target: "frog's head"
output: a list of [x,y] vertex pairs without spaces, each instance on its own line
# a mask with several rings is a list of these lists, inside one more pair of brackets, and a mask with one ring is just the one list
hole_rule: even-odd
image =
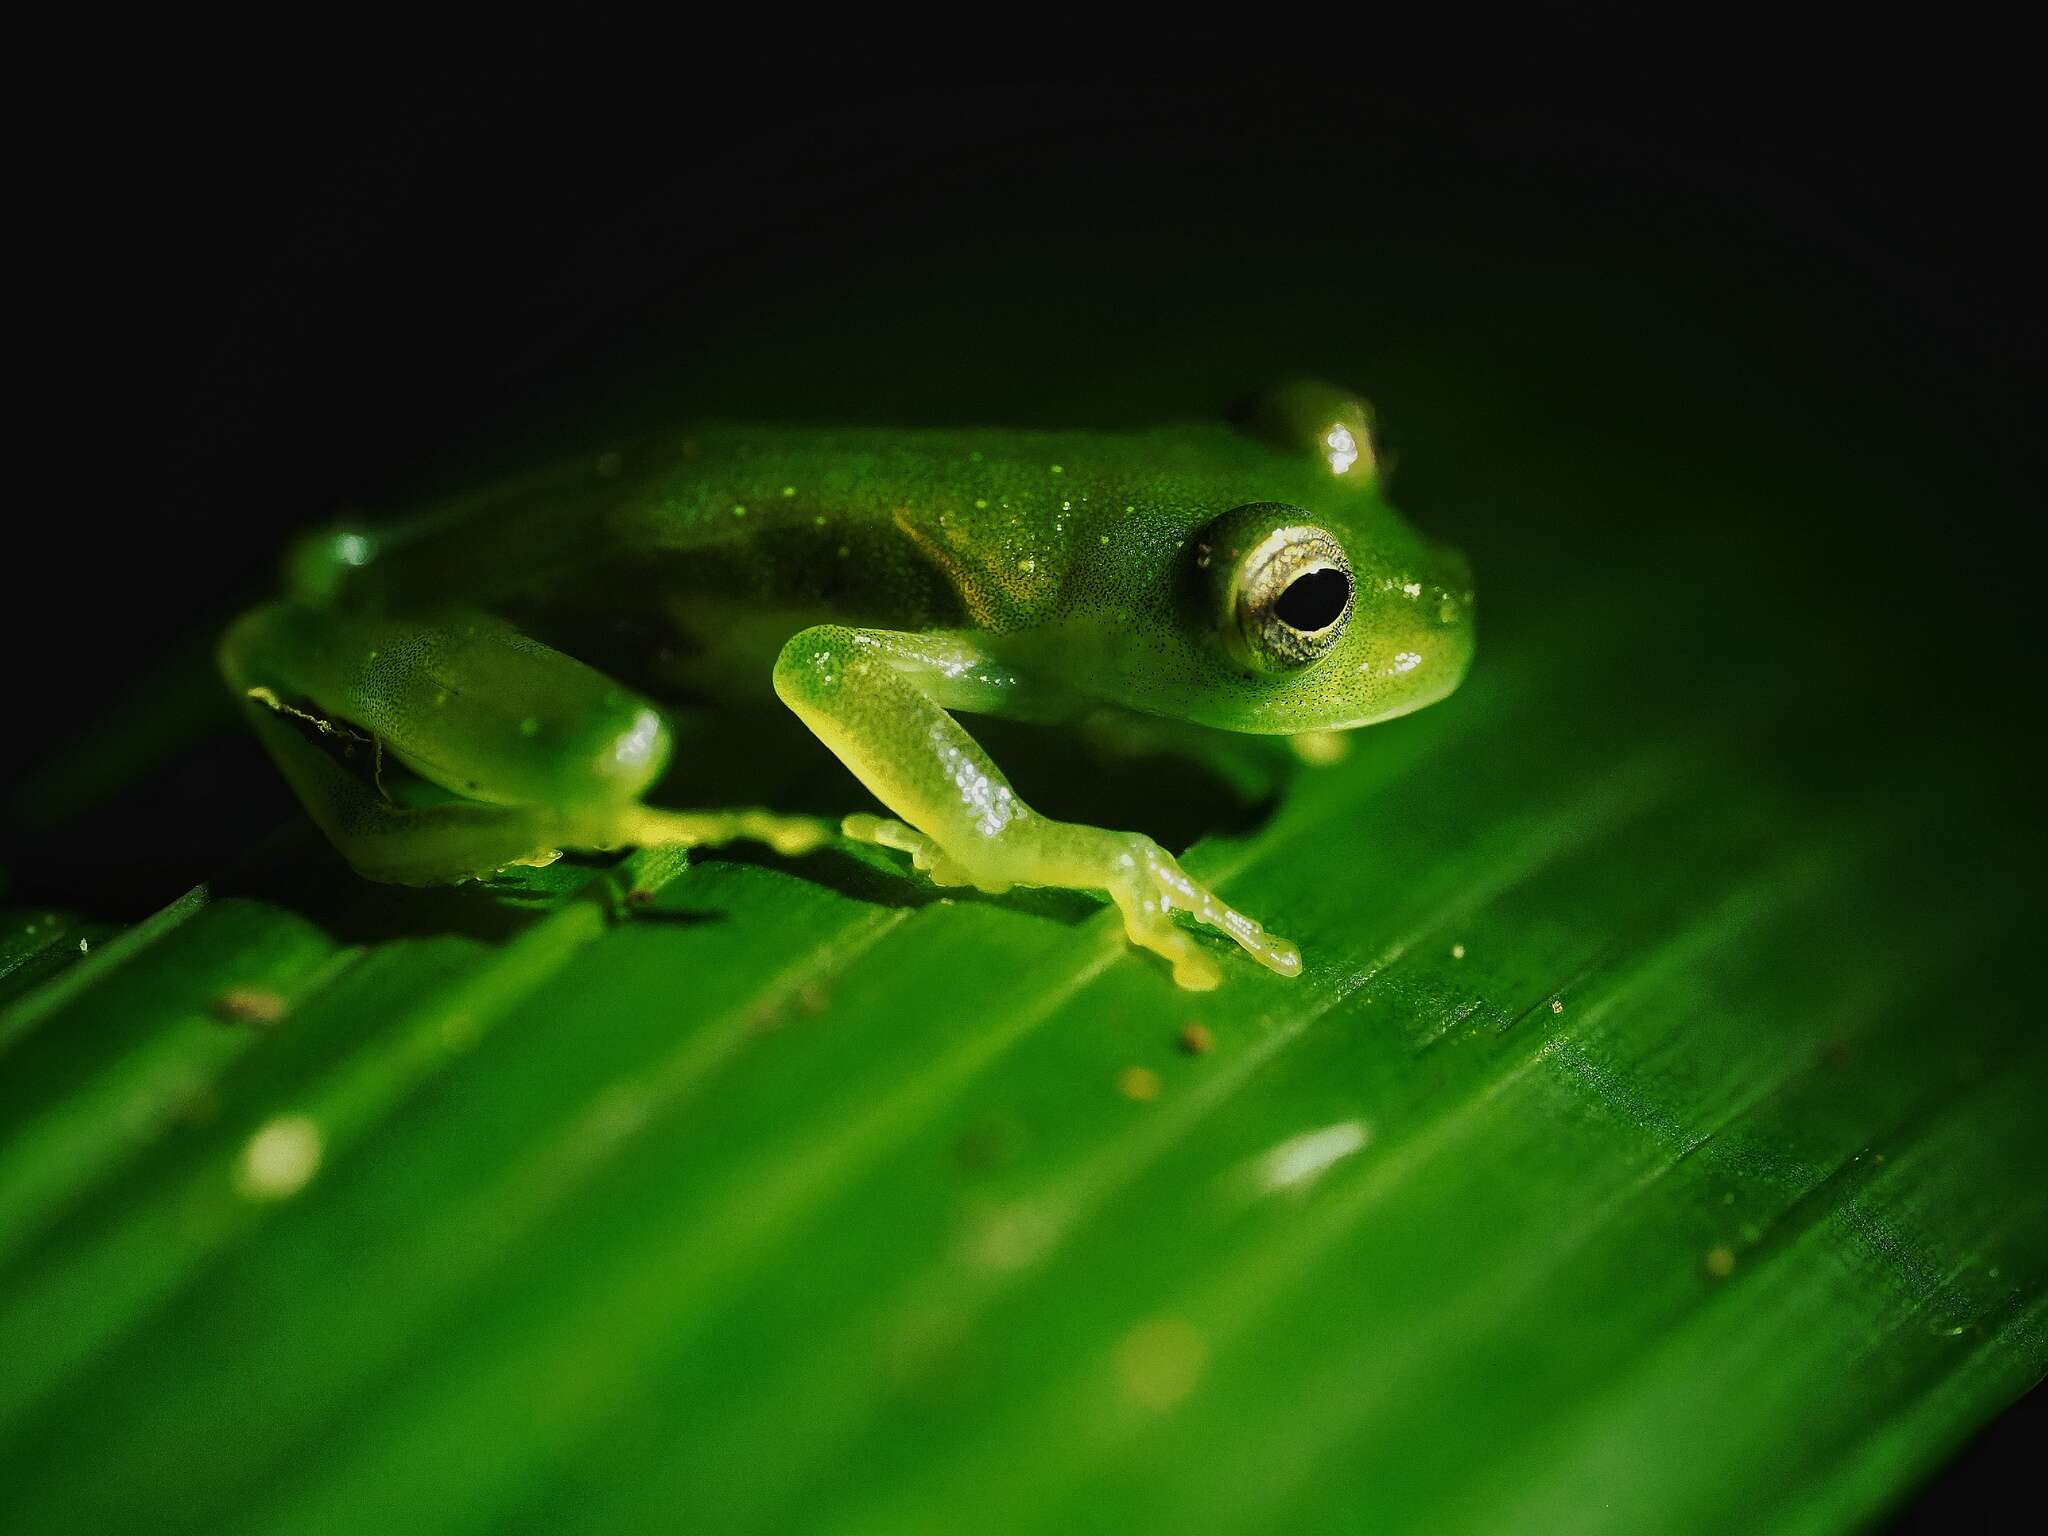
[[1307,380],[1270,391],[1248,409],[1236,430],[1173,428],[1166,447],[1179,451],[1172,493],[1142,512],[1134,495],[1123,507],[1128,520],[1104,525],[1097,546],[1085,538],[1066,585],[1077,597],[1073,623],[1056,641],[1085,693],[1138,711],[1239,732],[1277,734],[1358,727],[1420,709],[1455,690],[1472,662],[1475,634],[1472,578],[1462,554],[1424,538],[1388,504],[1371,410],[1357,394]]
[[1280,501],[1240,505],[1215,518],[1188,543],[1183,620],[1213,672],[1201,714],[1207,723],[1241,731],[1279,733],[1362,726],[1422,708],[1455,690],[1469,666],[1474,648],[1473,593],[1469,569],[1459,552],[1425,540],[1373,495],[1348,494],[1319,509]]

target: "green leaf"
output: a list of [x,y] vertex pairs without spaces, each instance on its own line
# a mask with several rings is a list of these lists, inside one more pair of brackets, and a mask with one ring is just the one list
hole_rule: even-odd
[[[1244,814],[1232,788],[1151,797],[1196,820],[1189,869],[1305,947],[1307,973],[1288,983],[1235,959],[1224,990],[1193,997],[1124,943],[1113,915],[1079,898],[940,899],[880,854],[568,862],[516,886],[432,895],[362,887],[302,828],[253,853],[224,844],[211,883],[125,930],[97,914],[19,908],[0,933],[0,1455],[12,1524],[24,1530],[727,1529],[1839,1531],[1872,1519],[2048,1368],[2048,1051],[2031,1016],[2034,849],[2017,814],[2027,774],[1984,699],[1939,669],[1952,615],[1887,600],[1918,583],[1844,530],[1910,515],[1915,490],[1745,397],[1707,344],[1628,400],[1566,297],[1521,345],[1580,369],[1548,392],[1562,429],[1451,347],[1392,339],[1372,382],[1401,436],[1403,504],[1473,553],[1484,602],[1481,664],[1450,702],[1356,737],[1351,754]],[[1159,767],[1046,763],[1023,786],[1069,812],[1142,807]],[[858,794],[810,766],[810,793]]]

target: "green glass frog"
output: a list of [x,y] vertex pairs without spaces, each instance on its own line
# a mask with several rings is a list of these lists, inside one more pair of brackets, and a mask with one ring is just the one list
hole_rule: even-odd
[[[1386,502],[1365,403],[1325,384],[1273,390],[1239,425],[1181,425],[1132,432],[849,429],[704,424],[486,488],[384,530],[334,530],[298,546],[287,597],[244,614],[221,642],[220,665],[273,757],[325,835],[368,878],[417,884],[458,881],[580,850],[757,839],[790,854],[841,836],[903,851],[937,883],[997,892],[1019,884],[1106,891],[1133,942],[1165,956],[1183,987],[1215,986],[1221,969],[1175,912],[1219,930],[1276,973],[1299,973],[1300,952],[1198,884],[1151,838],[1043,817],[1023,801],[954,715],[990,713],[1056,725],[1103,706],[1224,731],[1289,734],[1351,729],[1424,707],[1457,687],[1474,652],[1473,591],[1463,557],[1418,535]],[[627,615],[662,632],[691,691],[721,700],[772,690],[892,813],[827,822],[760,809],[671,810],[643,803],[675,750],[670,720],[651,699],[538,637],[550,615]],[[321,742],[351,737],[443,792],[437,803],[408,802]]]

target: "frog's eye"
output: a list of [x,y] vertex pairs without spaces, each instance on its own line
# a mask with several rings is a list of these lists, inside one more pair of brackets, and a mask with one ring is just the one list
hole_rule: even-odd
[[1259,671],[1273,672],[1293,671],[1319,660],[1337,645],[1353,607],[1354,583],[1349,563],[1338,541],[1319,528],[1296,525],[1276,529],[1240,556],[1231,575],[1225,641],[1239,660]]

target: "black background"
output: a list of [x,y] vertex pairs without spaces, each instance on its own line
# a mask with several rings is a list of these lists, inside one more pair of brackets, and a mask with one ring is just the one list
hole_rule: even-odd
[[[817,31],[792,17],[751,35],[613,28],[422,52],[417,36],[123,35],[117,60],[75,46],[46,56],[17,152],[19,383],[32,400],[10,520],[11,780],[141,688],[267,584],[284,531],[423,481],[451,452],[616,357],[657,310],[671,339],[718,329],[720,307],[831,283],[841,266],[898,238],[943,239],[955,195],[1066,177],[1098,206],[1141,193],[1156,168],[1215,163],[1245,169],[1388,134],[1477,164],[1537,167],[1596,204],[1640,195],[1742,204],[1795,259],[1864,296],[1899,376],[1982,418],[1972,451],[2000,459],[2001,483],[2039,489],[2039,436],[2030,396],[2041,354],[2038,115],[2019,43],[1965,10],[1880,33],[1718,10],[1654,24],[1586,11],[1433,23],[1353,15],[1282,30],[1104,39],[1099,28],[988,38]],[[1989,506],[1960,498],[1934,515],[1948,549],[2017,615],[2030,612],[2033,495]],[[1947,1528],[2040,1443],[2039,1393],[1986,1434],[1904,1517],[1904,1529]],[[286,806],[250,751],[225,766],[189,744],[162,775],[155,813],[236,796]],[[1231,232],[1239,208],[1178,208],[1177,227]],[[1048,284],[1086,283],[1086,251],[1052,258]],[[15,820],[21,848],[74,831]],[[1516,230],[1485,237],[1512,263]]]
[[[162,56],[81,74],[30,147],[27,252],[40,271],[22,290],[32,342],[23,369],[48,426],[22,442],[30,482],[49,464],[55,482],[15,504],[23,532],[48,541],[40,571],[91,589],[80,640],[129,656],[137,629],[159,637],[266,584],[281,530],[390,493],[437,456],[633,330],[636,314],[666,299],[829,283],[841,257],[908,227],[930,239],[952,192],[1014,177],[1066,176],[1094,190],[1140,188],[1151,165],[1287,161],[1293,150],[1392,135],[1568,174],[1580,195],[1625,200],[1648,184],[1742,205],[1774,224],[1789,252],[1876,292],[1944,390],[1973,390],[2000,425],[1985,442],[2038,468],[2036,436],[2017,396],[2041,357],[2038,122],[2017,46],[1952,9],[1932,36],[1712,13],[1661,30],[1579,10],[1473,25],[1354,19],[1328,32],[1105,45],[1096,36],[978,43],[775,34],[541,38],[505,57],[458,56],[407,69],[410,42],[165,37]],[[93,700],[66,686],[44,701],[61,716],[90,717]],[[1957,543],[2004,544],[1989,519],[1954,526]],[[1233,208],[1198,214],[1228,228]]]

